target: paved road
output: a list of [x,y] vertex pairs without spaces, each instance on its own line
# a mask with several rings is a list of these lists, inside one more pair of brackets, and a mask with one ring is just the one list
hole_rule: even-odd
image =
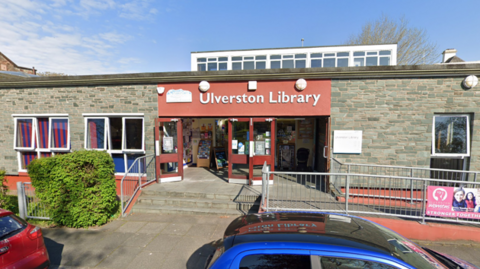
[[[235,217],[227,216],[163,215],[155,214],[140,214],[136,213],[126,218],[116,220],[100,228],[87,230],[63,228],[49,228],[43,229],[45,240],[49,253],[53,268],[164,268],[172,269],[179,268],[195,269],[203,267],[206,257],[214,250],[212,243],[222,237],[224,230]],[[420,244],[464,259],[480,266],[480,243],[462,242],[419,242]]]

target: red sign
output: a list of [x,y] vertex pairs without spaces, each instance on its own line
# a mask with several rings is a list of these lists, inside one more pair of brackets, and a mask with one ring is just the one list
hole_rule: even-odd
[[295,87],[295,79],[286,81],[257,81],[257,90],[248,90],[248,81],[240,82],[211,82],[209,90],[205,92],[199,91],[199,83],[183,83],[159,84],[158,87],[164,87],[164,93],[158,95],[158,109],[160,117],[218,117],[241,116],[249,117],[254,116],[330,116],[331,80],[307,80],[307,86],[305,90],[299,92]]

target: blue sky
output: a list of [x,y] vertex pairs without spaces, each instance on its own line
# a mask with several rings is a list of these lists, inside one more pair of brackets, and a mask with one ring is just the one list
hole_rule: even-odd
[[364,22],[377,20],[384,14],[396,20],[404,16],[409,22],[410,26],[425,29],[430,40],[437,44],[439,56],[444,49],[455,48],[459,57],[467,61],[480,61],[480,34],[478,34],[480,0],[452,1],[411,1],[407,0],[399,1],[384,0],[380,1],[320,1],[244,0],[240,1],[140,0],[0,0],[0,51],[20,66],[34,67],[40,72],[57,72],[73,75],[152,72],[190,71],[190,51],[228,50],[260,48],[299,47],[303,37],[305,46],[341,45],[353,34],[359,33]]

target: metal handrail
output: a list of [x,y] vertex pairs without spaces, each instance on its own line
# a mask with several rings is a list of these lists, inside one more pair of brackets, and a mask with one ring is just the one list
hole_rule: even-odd
[[[453,217],[446,215],[436,215],[432,213],[426,214],[433,209],[427,209],[427,191],[430,186],[449,187],[462,187],[466,189],[480,189],[480,182],[408,176],[381,175],[356,173],[335,173],[269,171],[264,164],[262,179],[262,193],[261,210],[266,211],[308,211],[331,212],[350,214],[368,214],[381,216],[411,218],[419,220],[423,223],[427,220],[438,220],[448,222],[480,224],[480,219],[474,216],[464,217]],[[327,189],[326,184],[333,178],[340,182],[342,187]],[[270,184],[265,180],[273,176],[274,183]]]
[[[152,155],[148,155],[136,158],[135,160],[124,175],[120,183],[121,193],[120,192],[121,200],[122,216],[126,216],[126,211],[129,206],[136,196],[139,190],[144,186],[150,183],[156,179],[154,170],[153,177],[149,176],[149,168],[151,168],[152,162],[155,170],[155,154],[150,154]],[[128,183],[133,184],[133,188],[129,188],[125,185]],[[125,196],[129,196],[128,200]],[[148,160],[147,158],[152,158]]]
[[432,171],[439,172],[454,173],[471,174],[475,175],[474,182],[478,181],[477,180],[477,175],[480,174],[480,171],[471,171],[463,170],[445,169],[434,168],[418,167],[397,166],[385,165],[364,164],[352,163],[343,163],[334,158],[330,158],[332,160],[340,165],[345,165],[348,167],[352,166],[367,167],[372,167],[391,168],[409,170]]

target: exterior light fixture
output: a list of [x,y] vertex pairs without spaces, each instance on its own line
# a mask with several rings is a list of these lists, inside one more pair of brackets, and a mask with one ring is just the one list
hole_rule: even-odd
[[203,92],[205,92],[209,90],[210,88],[210,84],[206,81],[201,81],[199,84],[199,90]]
[[165,87],[161,87],[157,86],[157,93],[159,94],[163,94],[165,90]]
[[248,81],[248,90],[253,91],[255,91],[257,88],[257,81]]
[[295,84],[295,88],[300,91],[303,91],[307,86],[307,81],[302,78],[301,78],[297,80]]
[[466,77],[463,82],[463,86],[468,89],[470,89],[474,87],[478,84],[478,78],[474,75],[470,75]]

